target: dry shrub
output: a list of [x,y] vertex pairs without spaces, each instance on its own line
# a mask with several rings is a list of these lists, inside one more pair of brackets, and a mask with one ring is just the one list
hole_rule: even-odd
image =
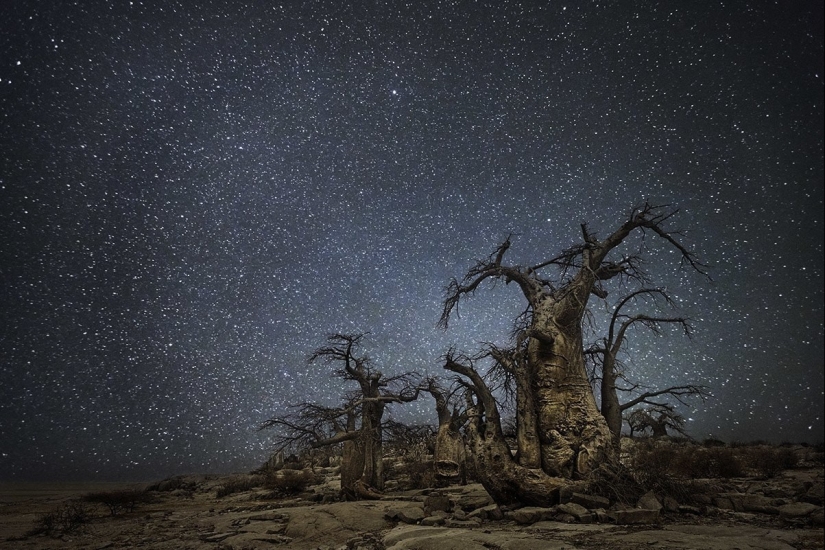
[[126,489],[128,490],[111,491],[88,493],[82,497],[85,502],[89,502],[102,504],[109,509],[111,516],[119,515],[120,513],[133,511],[138,504],[152,502],[154,499],[153,495],[143,491],[135,489]]
[[71,501],[58,508],[46,513],[39,517],[34,527],[26,534],[29,536],[43,534],[55,537],[64,534],[74,532],[91,520],[92,516],[88,508],[80,502],[76,501]]
[[267,475],[262,486],[271,491],[270,498],[277,498],[283,496],[293,495],[301,492],[316,481],[315,476],[310,470],[296,470],[284,469],[274,473]]
[[798,465],[798,456],[792,448],[784,447],[777,448],[771,447],[760,446],[748,449],[745,457],[749,466],[755,470],[762,476],[766,478],[773,478],[783,471],[788,469],[792,469]]
[[669,496],[681,503],[693,503],[697,496],[705,494],[709,491],[707,484],[696,480],[699,478],[720,478],[735,477],[742,474],[743,470],[742,464],[731,450],[714,445],[702,446],[682,442],[678,444],[665,440],[637,440],[630,453],[629,468],[631,477],[636,486],[625,476],[612,473],[605,478],[604,482],[609,484],[614,477],[618,481],[619,486],[611,490],[616,495],[606,494],[600,495],[628,504],[634,504],[641,494],[651,490],[661,497]]
[[251,475],[253,476],[236,477],[228,479],[221,485],[217,487],[216,494],[216,498],[222,498],[229,495],[250,490],[254,488],[262,486],[265,482],[265,478],[260,475]]
[[712,447],[701,449],[685,449],[677,461],[677,472],[685,477],[694,478],[731,478],[744,476],[745,472],[743,464],[734,451],[727,448]]
[[624,466],[610,467],[603,465],[589,475],[584,485],[580,488],[580,492],[606,498],[613,502],[617,502],[627,505],[633,506],[648,489],[644,486],[644,482],[637,480],[630,469]]

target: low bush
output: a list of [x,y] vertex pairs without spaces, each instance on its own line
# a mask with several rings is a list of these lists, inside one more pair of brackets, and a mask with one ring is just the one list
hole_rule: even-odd
[[750,448],[745,456],[749,466],[755,470],[761,476],[767,478],[771,478],[775,477],[784,470],[792,469],[798,465],[798,456],[792,448],[786,447],[775,447],[759,446]]
[[229,479],[223,484],[219,486],[216,491],[216,498],[222,498],[229,495],[250,490],[254,488],[263,486],[265,481],[265,477],[258,475],[251,475],[253,476],[237,477]]
[[91,520],[92,516],[88,508],[81,502],[75,501],[71,501],[58,508],[46,513],[39,517],[33,529],[28,532],[27,535],[35,535],[44,534],[50,536],[58,536],[76,531]]
[[274,498],[279,496],[292,495],[299,493],[307,489],[307,487],[316,481],[315,476],[310,470],[290,470],[284,469],[266,476],[263,486],[272,492],[270,496]]
[[133,489],[125,489],[127,490],[110,491],[89,493],[83,496],[83,501],[93,503],[98,503],[103,505],[108,508],[111,516],[115,516],[125,512],[132,512],[138,504],[152,502],[154,499],[153,495],[141,490]]

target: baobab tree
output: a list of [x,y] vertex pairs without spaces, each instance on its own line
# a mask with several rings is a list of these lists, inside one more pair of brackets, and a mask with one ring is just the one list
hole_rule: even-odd
[[433,456],[435,475],[439,483],[446,484],[457,482],[466,483],[466,458],[465,445],[461,430],[467,420],[467,412],[455,403],[451,403],[452,393],[441,387],[435,378],[428,378],[426,390],[435,400],[438,423]]
[[[476,416],[470,424],[470,446],[475,454],[477,475],[496,501],[548,502],[553,500],[564,479],[584,478],[602,463],[617,460],[611,432],[598,408],[585,368],[582,325],[591,295],[606,298],[605,282],[617,278],[644,279],[640,255],[631,254],[612,261],[607,257],[633,234],[650,235],[661,239],[680,254],[683,263],[703,274],[706,269],[681,242],[679,233],[664,226],[678,210],[645,204],[632,210],[627,220],[604,239],[599,239],[585,223],[581,225],[582,241],[550,259],[531,266],[507,265],[503,258],[512,244],[509,237],[487,258],[476,263],[459,282],[456,278],[448,285],[440,325],[446,328],[461,299],[474,292],[487,280],[516,282],[527,302],[526,316],[516,338],[516,357],[524,348],[524,356],[513,362],[513,369],[522,382],[517,385],[517,424],[523,432],[519,437],[517,459],[512,458],[504,442],[497,405],[484,380],[471,363],[447,354],[445,368],[462,376],[475,397],[469,409]],[[558,276],[552,281],[541,275],[546,268],[557,268]]]
[[329,346],[318,348],[309,359],[310,364],[317,361],[338,367],[333,375],[343,380],[357,383],[357,391],[349,393],[340,407],[327,407],[306,403],[294,407],[292,412],[269,419],[260,428],[277,428],[276,442],[282,448],[292,445],[315,448],[343,443],[341,474],[342,495],[347,498],[377,498],[384,487],[382,419],[387,405],[394,403],[406,403],[416,400],[424,387],[415,380],[415,373],[410,373],[389,377],[373,368],[367,356],[355,354],[364,334],[335,334],[328,337]]
[[628,414],[626,419],[630,428],[631,436],[638,432],[643,433],[650,429],[652,437],[667,437],[669,428],[685,436],[684,425],[685,421],[683,416],[677,414],[673,405],[666,404],[658,404],[635,410]]
[[673,303],[670,297],[662,288],[642,288],[629,294],[619,301],[612,313],[607,336],[587,350],[586,354],[594,359],[594,382],[600,382],[601,411],[611,432],[614,446],[618,449],[620,443],[623,414],[628,410],[640,404],[663,407],[668,405],[655,399],[670,396],[685,405],[685,397],[697,396],[704,400],[707,396],[706,387],[691,384],[675,386],[662,389],[642,391],[631,399],[621,402],[618,394],[619,390],[630,393],[639,391],[640,384],[632,384],[628,387],[620,387],[617,382],[622,379],[629,383],[625,375],[625,366],[619,358],[623,345],[627,341],[628,330],[637,326],[643,327],[658,335],[662,333],[663,325],[675,325],[681,328],[685,336],[691,337],[692,326],[687,318],[680,316],[651,315],[646,313],[627,314],[626,310],[628,306],[646,298],[659,299],[663,300],[672,307]]

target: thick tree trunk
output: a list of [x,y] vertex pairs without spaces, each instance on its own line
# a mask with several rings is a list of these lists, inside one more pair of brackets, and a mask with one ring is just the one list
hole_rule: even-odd
[[562,309],[563,316],[549,311],[535,311],[534,324],[540,337],[531,339],[528,349],[529,361],[536,369],[536,397],[542,470],[549,475],[575,479],[583,478],[602,463],[613,461],[615,454],[609,429],[605,420],[597,408],[591,387],[587,378],[584,364],[580,315],[576,317],[576,312]]
[[458,483],[466,484],[466,458],[465,445],[461,434],[447,422],[439,425],[435,443],[434,460],[435,476],[440,485],[446,485]]
[[518,447],[517,456],[520,465],[529,469],[541,468],[541,449],[538,431],[538,424],[536,398],[533,371],[528,363],[520,368],[515,369],[516,391],[517,437],[517,443]]
[[381,425],[384,407],[383,403],[378,402],[364,403],[364,410],[362,429],[364,433],[363,441],[365,446],[364,451],[365,458],[361,481],[369,487],[377,491],[383,491],[384,487],[383,454],[383,441]]
[[521,503],[542,506],[550,506],[559,503],[560,488],[568,484],[567,480],[549,476],[540,469],[525,468],[515,461],[501,431],[496,417],[491,415],[483,427],[478,427],[477,423],[471,422],[468,428],[471,455],[474,462],[475,472],[485,489],[496,503],[503,504]]
[[[348,440],[343,443],[343,449],[341,467],[340,471],[341,475],[341,496],[346,500],[357,499],[356,483],[363,477],[365,459],[364,450],[366,447],[364,440],[364,432],[361,431],[358,438],[354,440]],[[350,414],[347,421],[347,432],[353,432],[356,430],[356,415]]]
[[357,439],[352,441],[346,441],[343,445],[343,453],[341,467],[341,495],[346,499],[352,499],[356,498],[355,484],[362,478],[365,460],[363,439],[363,435]]

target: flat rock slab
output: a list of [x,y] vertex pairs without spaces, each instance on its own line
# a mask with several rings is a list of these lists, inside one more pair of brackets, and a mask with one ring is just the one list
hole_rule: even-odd
[[488,550],[492,548],[503,550],[571,550],[571,546],[567,541],[541,539],[526,533],[515,531],[487,531],[438,527],[399,526],[389,532],[382,540],[387,550]]
[[741,526],[691,525],[666,526],[662,529],[638,531],[630,533],[613,532],[606,536],[602,535],[591,538],[590,542],[599,541],[607,548],[643,548],[677,550],[795,550],[793,543],[799,540],[799,531],[784,531]]

